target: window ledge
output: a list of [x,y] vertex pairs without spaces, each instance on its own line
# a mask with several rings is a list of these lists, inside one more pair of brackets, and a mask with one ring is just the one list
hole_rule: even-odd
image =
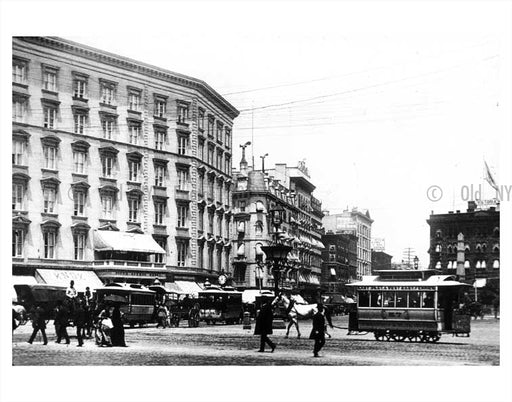
[[58,174],[58,169],[42,168],[41,169],[42,172],[54,173]]
[[42,88],[41,90],[43,94],[47,94],[50,95],[55,96],[57,97],[59,93],[56,91],[49,90]]
[[12,82],[13,87],[17,87],[21,88],[28,89],[29,85],[25,83]]

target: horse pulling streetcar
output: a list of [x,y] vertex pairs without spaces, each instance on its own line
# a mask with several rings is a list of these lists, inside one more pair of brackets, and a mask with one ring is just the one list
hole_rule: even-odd
[[470,336],[470,316],[463,307],[464,294],[470,285],[457,281],[454,275],[438,275],[438,270],[413,270],[404,271],[390,270],[388,271],[376,271],[377,276],[365,276],[362,281],[348,285],[355,287],[357,295],[357,305],[349,314],[349,334],[355,334],[363,332],[373,332],[376,340],[387,341],[438,342],[442,333],[450,333],[456,336]]

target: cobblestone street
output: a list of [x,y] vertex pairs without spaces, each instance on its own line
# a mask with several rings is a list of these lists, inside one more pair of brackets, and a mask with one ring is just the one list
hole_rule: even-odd
[[[127,348],[109,348],[96,346],[93,340],[87,340],[83,348],[76,348],[76,339],[72,337],[70,346],[54,343],[53,325],[48,326],[49,344],[45,347],[37,337],[33,346],[27,343],[31,329],[30,323],[21,327],[13,334],[13,365],[124,365],[131,366],[154,365],[353,365],[368,366],[381,365],[402,366],[407,365],[430,366],[457,365],[499,365],[499,321],[487,316],[482,320],[473,320],[471,336],[466,338],[443,334],[438,344],[399,342],[379,342],[374,340],[372,335],[347,335],[346,329],[335,328],[330,331],[332,338],[328,339],[319,359],[312,358],[313,341],[308,339],[311,326],[310,321],[300,321],[302,338],[298,339],[293,328],[290,338],[285,338],[285,330],[275,330],[271,338],[278,343],[275,353],[255,353],[259,346],[259,337],[253,336],[254,324],[251,330],[244,330],[241,325],[223,325],[207,326],[203,324],[198,328],[155,328],[154,324],[143,328],[126,328]],[[334,318],[334,326],[347,327],[347,316]],[[69,328],[70,335],[75,328]]]

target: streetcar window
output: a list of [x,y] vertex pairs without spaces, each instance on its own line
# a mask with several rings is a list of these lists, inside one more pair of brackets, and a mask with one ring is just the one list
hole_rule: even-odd
[[383,295],[383,306],[386,307],[395,307],[395,292],[384,292]]
[[373,307],[382,307],[382,299],[381,292],[370,292],[370,306]]
[[433,308],[434,306],[434,293],[432,292],[423,292],[422,297],[422,307],[425,308]]
[[420,292],[416,291],[412,291],[410,292],[409,293],[409,308],[419,308],[420,306]]
[[399,308],[406,308],[407,306],[407,292],[402,291],[398,291],[397,293],[396,291],[396,307]]
[[370,305],[370,295],[368,291],[362,291],[360,292],[359,293],[358,302],[358,306],[361,307],[369,307]]

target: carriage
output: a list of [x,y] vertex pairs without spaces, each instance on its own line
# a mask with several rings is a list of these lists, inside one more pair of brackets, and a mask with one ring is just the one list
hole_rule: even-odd
[[14,287],[17,294],[17,301],[29,314],[38,304],[44,309],[44,316],[45,320],[53,319],[54,310],[58,301],[66,301],[66,288],[61,286],[56,286],[44,284],[16,284]]
[[237,291],[230,289],[212,286],[198,293],[199,313],[199,319],[206,322],[207,324],[219,322],[224,322],[227,324],[232,324],[241,322],[243,315],[242,292]]
[[441,275],[435,270],[408,271],[387,270],[385,271],[375,271],[377,275],[363,277],[362,281],[347,285],[355,288],[357,296],[357,304],[354,310],[349,313],[349,334],[357,334],[363,332],[373,332],[376,340],[385,341],[438,342],[442,333],[450,333],[456,336],[470,336],[470,316],[464,306],[464,297],[470,285],[457,281],[454,275]]
[[138,324],[141,326],[152,321],[155,307],[155,292],[139,284],[126,284],[112,283],[96,289],[97,300],[98,304],[108,304],[109,301],[114,300],[119,304],[124,321],[132,327]]

